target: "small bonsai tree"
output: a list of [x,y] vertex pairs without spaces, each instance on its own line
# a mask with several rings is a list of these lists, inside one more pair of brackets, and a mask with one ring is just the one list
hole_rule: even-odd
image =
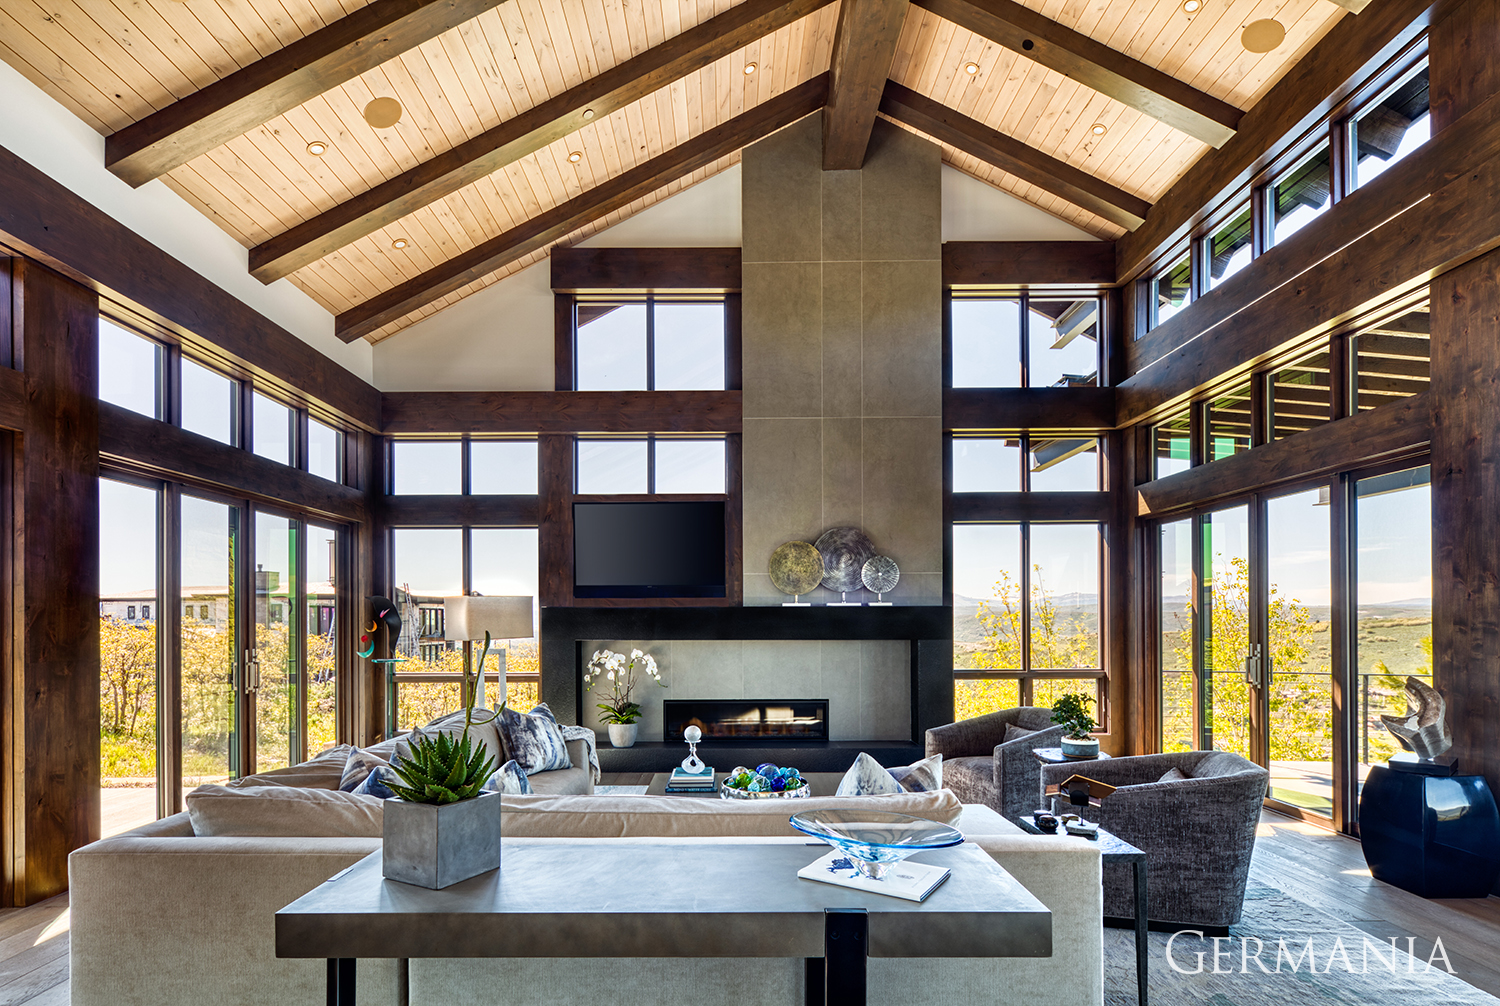
[[[463,685],[466,696],[464,729],[456,740],[446,734],[421,737],[411,743],[408,756],[392,763],[392,771],[399,781],[390,781],[386,784],[402,801],[443,805],[477,797],[494,768],[494,757],[487,757],[483,746],[470,743],[469,730],[474,723],[474,706],[480,680],[492,641],[487,631],[476,673],[465,667]],[[500,714],[497,710],[480,723],[492,722]]]
[[1063,725],[1066,737],[1076,740],[1089,740],[1097,724],[1089,712],[1088,705],[1094,702],[1093,698],[1081,693],[1067,693],[1054,700],[1051,721]]

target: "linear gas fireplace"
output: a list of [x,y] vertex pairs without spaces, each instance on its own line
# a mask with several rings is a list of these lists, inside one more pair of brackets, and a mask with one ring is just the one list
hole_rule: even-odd
[[682,742],[684,729],[691,725],[699,726],[704,742],[729,741],[744,743],[783,743],[789,740],[826,742],[828,738],[828,700],[711,700],[667,700],[663,701],[664,723],[664,740],[669,743]]

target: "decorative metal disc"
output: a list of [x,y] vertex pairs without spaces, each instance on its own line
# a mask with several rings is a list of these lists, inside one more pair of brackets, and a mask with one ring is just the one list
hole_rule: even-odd
[[862,587],[861,572],[866,562],[875,556],[876,552],[872,542],[861,529],[849,527],[828,529],[816,542],[816,547],[823,557],[823,574],[822,585],[831,590],[845,592],[858,590]]
[[824,575],[824,560],[815,545],[801,541],[791,541],[780,546],[773,551],[769,564],[769,575],[773,585],[782,592],[791,595],[807,594],[818,586]]
[[868,560],[863,566],[861,576],[864,586],[870,591],[879,594],[889,592],[899,583],[900,571],[896,562],[888,556],[877,555]]

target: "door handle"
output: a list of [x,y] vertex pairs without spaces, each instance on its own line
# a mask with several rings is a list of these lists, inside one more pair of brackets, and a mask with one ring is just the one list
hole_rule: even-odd
[[257,692],[260,686],[260,670],[257,651],[254,647],[245,651],[245,694],[253,694]]
[[1262,644],[1251,644],[1249,648],[1249,655],[1246,657],[1244,675],[1246,683],[1257,688],[1263,684],[1264,674],[1264,662]]

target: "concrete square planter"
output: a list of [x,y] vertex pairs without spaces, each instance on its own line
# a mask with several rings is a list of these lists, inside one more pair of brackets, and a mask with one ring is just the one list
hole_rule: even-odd
[[441,806],[406,802],[397,798],[386,799],[383,814],[383,874],[385,878],[431,889],[441,889],[499,867],[501,863],[501,800],[499,794],[488,793],[475,798]]

